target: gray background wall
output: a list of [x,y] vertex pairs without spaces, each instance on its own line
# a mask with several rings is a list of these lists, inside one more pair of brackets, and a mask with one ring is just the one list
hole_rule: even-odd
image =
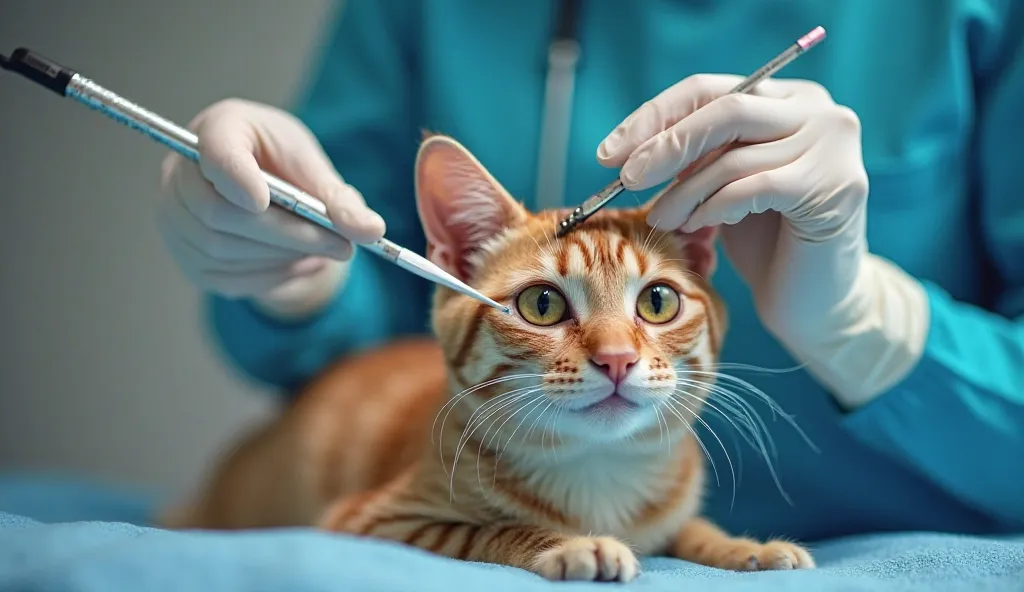
[[[77,473],[176,494],[194,486],[211,455],[242,426],[270,412],[270,395],[239,381],[213,352],[202,327],[197,294],[176,271],[155,230],[152,207],[157,195],[162,148],[88,110],[10,75],[0,75],[0,313],[0,470],[27,469]],[[281,2],[274,0],[35,0],[26,3],[1,0],[8,11],[0,21],[0,53],[25,45],[81,70],[84,75],[184,125],[205,105],[233,95],[285,106],[296,94],[336,5],[329,0]]]

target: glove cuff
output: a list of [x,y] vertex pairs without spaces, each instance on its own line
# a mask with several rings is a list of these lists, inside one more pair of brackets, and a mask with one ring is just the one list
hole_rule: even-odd
[[833,313],[827,339],[794,354],[807,364],[808,370],[824,385],[829,388],[837,402],[848,411],[859,408],[895,386],[912,371],[922,356],[930,322],[930,312],[927,294],[919,281],[886,259],[866,253],[849,296]]

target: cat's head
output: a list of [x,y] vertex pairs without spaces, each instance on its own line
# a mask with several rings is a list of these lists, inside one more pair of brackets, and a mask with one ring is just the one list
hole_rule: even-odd
[[714,228],[692,234],[653,231],[645,222],[647,207],[601,211],[562,239],[553,238],[554,228],[567,211],[529,212],[509,194],[465,148],[447,136],[428,136],[420,148],[415,172],[418,208],[428,241],[427,254],[433,262],[512,310],[511,316],[441,287],[434,300],[433,328],[445,352],[454,393],[487,383],[463,397],[471,406],[499,408],[494,399],[503,396],[502,416],[545,413],[552,420],[545,428],[578,439],[616,440],[654,429],[675,417],[692,419],[683,408],[695,411],[706,391],[693,387],[692,381],[705,382],[700,376],[679,371],[716,362],[726,325],[725,310],[707,281],[715,267]]

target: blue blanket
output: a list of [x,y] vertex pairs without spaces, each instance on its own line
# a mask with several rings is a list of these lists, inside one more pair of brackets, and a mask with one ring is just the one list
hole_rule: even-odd
[[0,590],[81,591],[215,590],[222,592],[263,590],[274,591],[416,592],[472,590],[529,592],[547,590],[618,590],[736,592],[757,590],[911,592],[1024,592],[1024,538],[990,539],[920,533],[877,535],[829,542],[812,547],[820,566],[817,570],[791,572],[731,573],[664,558],[650,558],[643,562],[644,573],[630,585],[550,583],[522,570],[450,560],[386,542],[361,540],[300,529],[238,533],[170,532],[145,526],[154,498],[132,492],[119,492],[81,482],[52,479],[0,478]]

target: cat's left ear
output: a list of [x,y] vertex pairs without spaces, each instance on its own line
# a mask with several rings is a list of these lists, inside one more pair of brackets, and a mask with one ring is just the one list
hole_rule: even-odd
[[717,259],[716,242],[718,235],[718,226],[702,228],[692,233],[687,233],[680,230],[673,231],[681,239],[683,246],[683,255],[687,262],[690,270],[698,274],[709,282],[717,267]]
[[415,170],[417,205],[427,240],[427,255],[430,260],[461,280],[466,281],[474,274],[474,255],[480,252],[484,244],[507,228],[518,226],[526,222],[529,215],[526,209],[513,198],[469,151],[453,139],[440,135],[426,137],[419,150]]

